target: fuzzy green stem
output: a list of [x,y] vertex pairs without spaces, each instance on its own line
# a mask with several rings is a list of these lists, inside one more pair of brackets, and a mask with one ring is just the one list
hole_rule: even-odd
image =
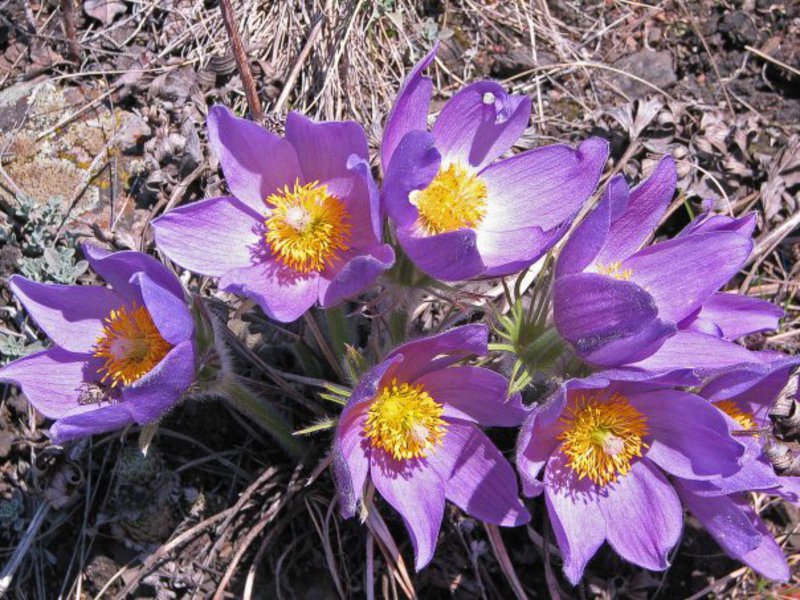
[[348,341],[347,327],[344,309],[341,305],[326,310],[325,312],[331,343],[332,350],[340,365],[344,359],[345,348]]
[[227,377],[218,384],[217,392],[225,398],[238,410],[261,426],[281,447],[289,455],[294,458],[300,458],[305,453],[305,445],[294,436],[284,420],[269,402],[257,395],[235,377]]

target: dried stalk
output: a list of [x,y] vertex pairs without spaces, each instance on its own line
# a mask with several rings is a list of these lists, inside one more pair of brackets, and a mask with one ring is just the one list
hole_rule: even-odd
[[220,0],[220,8],[225,28],[229,38],[239,73],[241,78],[252,119],[259,123],[263,121],[264,115],[261,103],[258,96],[255,83],[241,39],[235,25],[235,15],[230,0]]

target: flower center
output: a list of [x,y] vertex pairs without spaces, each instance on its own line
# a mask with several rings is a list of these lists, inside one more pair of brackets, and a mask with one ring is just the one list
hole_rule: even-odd
[[715,402],[714,401],[713,405],[736,421],[744,430],[756,429],[757,425],[753,414],[740,408],[738,404],[732,400],[724,400]]
[[267,197],[266,202],[273,207],[265,223],[266,229],[265,238],[277,259],[291,269],[305,273],[322,270],[327,266],[331,266],[341,253],[349,249],[351,229],[347,210],[339,198],[329,193],[326,186],[314,182],[301,186],[298,180],[291,191],[287,185],[282,191]]
[[634,272],[630,269],[622,269],[620,260],[606,265],[598,262],[596,266],[598,272],[618,280],[629,280]]
[[474,228],[482,222],[486,214],[486,203],[487,191],[486,186],[480,178],[459,164],[453,163],[446,167],[442,166],[433,180],[425,189],[412,192],[410,199],[411,203],[417,206],[422,227],[429,234],[433,235],[465,228]]
[[384,387],[369,408],[364,429],[364,433],[374,447],[381,448],[398,460],[426,457],[435,446],[441,445],[448,424],[442,419],[443,405],[437,402],[426,392],[421,384],[411,385],[406,383],[398,384],[397,379],[392,379],[390,385]]
[[122,384],[129,385],[145,375],[162,360],[173,346],[163,339],[147,309],[134,303],[129,311],[124,305],[118,310],[113,310],[105,320],[106,326],[94,346],[93,357],[106,359],[99,370],[102,374],[101,382],[105,383],[110,378],[112,387]]
[[579,480],[587,477],[600,486],[616,481],[619,476],[627,474],[631,468],[631,459],[642,456],[642,449],[648,446],[641,440],[648,432],[645,416],[633,407],[623,395],[615,394],[605,402],[592,395],[579,395],[572,401],[559,421],[563,429],[557,438],[562,442],[561,448],[568,459],[569,466],[579,475]]

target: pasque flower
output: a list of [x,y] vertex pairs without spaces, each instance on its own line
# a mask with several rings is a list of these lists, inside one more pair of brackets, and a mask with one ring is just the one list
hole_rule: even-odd
[[220,290],[242,294],[255,300],[270,317],[284,322],[294,321],[317,302],[326,308],[366,289],[395,260],[391,247],[382,243],[378,192],[369,170],[367,142],[362,127],[352,122],[316,123],[292,111],[286,119],[286,138],[279,138],[253,122],[234,117],[224,106],[212,107],[207,122],[210,145],[220,162],[231,196],[212,198],[173,210],[153,222],[157,246],[174,262],[194,272],[219,278]]
[[745,448],[741,470],[732,476],[706,481],[687,481],[676,477],[675,485],[681,499],[689,510],[730,556],[743,562],[767,578],[783,581],[789,580],[790,571],[784,554],[747,500],[747,492],[754,491],[776,495],[796,504],[800,504],[800,476],[778,476],[764,453],[765,434],[770,424],[768,414],[773,404],[788,382],[793,370],[800,361],[798,357],[772,356],[768,365],[749,365],[744,368],[732,369],[708,382],[699,393],[725,415],[729,428]]
[[121,428],[132,423],[145,424],[157,420],[177,402],[193,382],[195,373],[194,323],[186,304],[180,283],[164,266],[145,254],[130,251],[111,254],[86,244],[83,248],[92,268],[112,287],[41,284],[16,275],[9,279],[9,287],[53,345],[48,349],[17,360],[0,369],[0,380],[16,383],[34,407],[47,417],[57,420],[50,430],[52,438],[58,442]]
[[508,382],[504,377],[483,367],[453,365],[467,357],[486,354],[488,333],[484,325],[466,325],[444,333],[410,342],[397,348],[363,377],[341,415],[335,437],[334,464],[343,515],[348,518],[354,515],[367,481],[371,481],[377,490],[403,517],[415,550],[417,570],[432,559],[446,498],[474,517],[496,525],[513,526],[528,522],[529,516],[519,499],[515,471],[478,426],[516,426],[525,415],[518,393],[507,398]]
[[702,215],[675,238],[643,248],[665,211],[677,184],[673,159],[665,157],[647,180],[631,191],[621,175],[611,180],[600,203],[575,230],[563,249],[557,263],[553,297],[555,324],[560,334],[585,361],[604,366],[633,365],[645,371],[682,367],[713,369],[761,359],[730,341],[752,332],[775,328],[783,311],[766,301],[718,291],[743,265],[751,251],[755,214],[736,219],[719,215]]
[[588,561],[606,540],[617,553],[628,561],[652,570],[667,568],[669,551],[678,542],[683,522],[682,508],[677,494],[665,475],[679,476],[692,482],[736,474],[744,448],[730,436],[724,416],[706,400],[694,394],[642,383],[609,381],[599,377],[567,381],[549,401],[533,409],[523,425],[517,447],[517,463],[525,495],[534,496],[544,492],[546,506],[564,562],[564,574],[573,585],[578,582]]
[[422,74],[434,59],[436,47],[411,70],[397,97],[385,125],[380,158],[385,174],[382,195],[385,207],[396,228],[397,240],[413,262],[430,276],[447,281],[511,274],[531,265],[565,234],[571,219],[595,189],[607,157],[607,143],[595,137],[584,142],[576,149],[561,144],[541,147],[499,161],[525,130],[530,117],[530,98],[507,93],[499,84],[489,81],[475,82],[456,93],[443,107],[430,133],[426,124],[432,93],[432,81]]

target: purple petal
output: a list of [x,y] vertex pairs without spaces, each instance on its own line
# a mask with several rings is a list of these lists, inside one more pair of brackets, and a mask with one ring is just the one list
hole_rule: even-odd
[[697,495],[694,491],[694,482],[677,479],[675,483],[675,488],[686,507],[700,522],[704,527],[732,557],[741,559],[743,555],[757,547],[761,541],[761,536],[739,504],[728,496],[709,497],[704,495]]
[[650,177],[630,192],[625,212],[611,226],[606,243],[596,258],[597,262],[607,265],[619,261],[624,261],[640,247],[654,231],[674,195],[676,186],[676,172],[674,162],[669,156],[660,161]]
[[104,319],[110,315],[110,311],[119,309],[123,304],[122,298],[110,289],[98,286],[74,286],[38,283],[14,274],[7,282],[10,288],[42,331],[57,345],[68,351],[78,353],[90,353],[97,339],[102,335],[104,328]]
[[668,557],[670,550],[679,542],[683,521],[683,513],[679,499],[671,484],[646,460],[634,462],[629,473],[607,487],[608,495],[602,498],[600,505],[607,524],[607,538],[611,546],[623,559],[651,570],[664,570],[669,564]]
[[602,544],[606,536],[606,523],[599,506],[598,494],[594,485],[589,479],[579,480],[577,474],[568,466],[566,456],[559,452],[548,461],[544,478],[546,506],[557,542],[563,558],[563,567],[566,578],[574,585],[578,585],[586,565]]
[[740,558],[743,562],[766,578],[777,581],[786,582],[790,580],[792,574],[783,549],[778,545],[764,523],[749,505],[742,501],[742,508],[752,521],[756,529],[761,536],[761,542],[756,548],[748,552]]
[[496,232],[477,229],[477,246],[482,262],[487,266],[486,270],[482,273],[482,277],[498,277],[518,272],[534,263],[552,247],[567,231],[567,227],[545,232],[539,227]]
[[157,284],[179,298],[183,298],[183,290],[180,282],[169,269],[149,255],[140,252],[130,251],[124,251],[112,253],[91,244],[83,243],[81,248],[93,270],[103,278],[122,297],[128,299],[136,299],[139,294],[139,290],[129,282],[134,274],[140,272],[146,273]]
[[[347,170],[355,175],[356,185],[363,187],[363,193],[359,194],[356,203],[347,198],[350,217],[353,222],[351,233],[354,237],[353,246],[357,247],[372,246],[383,240],[383,216],[381,212],[381,201],[379,191],[373,177],[368,160],[359,158],[355,155],[351,155],[348,160]],[[367,239],[368,243],[360,242]]]
[[769,418],[768,413],[777,398],[788,382],[797,364],[800,364],[800,356],[784,356],[780,360],[764,365],[747,365],[747,368],[735,368],[714,378],[701,390],[700,395],[713,401],[733,400],[744,410],[753,414],[759,427],[768,426]]
[[521,427],[516,447],[516,464],[522,483],[523,493],[529,497],[537,496],[544,490],[544,484],[537,479],[540,473],[560,444],[557,437],[562,432],[562,427],[558,421],[566,402],[566,395],[565,388],[561,387],[555,396],[543,405],[538,405],[533,408]]
[[677,331],[674,335],[666,339],[657,351],[646,359],[634,363],[630,366],[653,373],[683,369],[689,369],[699,373],[704,373],[727,367],[751,363],[762,364],[761,358],[756,354],[737,344],[710,335],[688,331]]
[[227,271],[218,284],[221,290],[246,296],[257,302],[269,317],[282,322],[291,322],[297,319],[317,302],[319,295],[320,275],[316,272],[303,274],[278,265],[273,260]]
[[662,390],[628,396],[630,403],[647,417],[649,448],[646,453],[647,458],[669,473],[688,479],[705,479],[717,476],[729,476],[740,469],[739,461],[745,449],[730,436],[727,423],[722,414],[707,401],[696,395],[675,390]]
[[253,263],[253,252],[260,241],[255,229],[265,218],[233,197],[220,197],[193,203],[170,211],[152,223],[157,247],[172,261],[193,272],[214,277],[220,277],[230,270],[246,267]]
[[441,476],[432,467],[418,461],[396,461],[383,452],[378,450],[371,452],[370,475],[377,490],[391,506],[400,513],[409,532],[415,552],[415,568],[419,570],[428,564],[433,556],[444,510],[445,500],[445,485]]
[[631,282],[618,280],[595,273],[578,273],[558,278],[554,284],[553,301],[555,322],[560,335],[574,346],[579,355],[593,363],[606,365],[623,364],[645,357],[652,353],[674,329],[670,324],[664,323],[657,318],[658,313],[652,297],[642,288]]
[[757,220],[757,213],[751,212],[740,218],[736,218],[725,215],[706,213],[699,216],[682,230],[677,237],[681,237],[694,234],[721,231],[731,231],[736,232],[746,237],[751,237],[755,228]]
[[381,146],[381,160],[382,167],[385,173],[400,141],[408,132],[416,130],[427,131],[427,119],[433,86],[431,79],[421,73],[433,62],[438,46],[438,41],[423,59],[415,65],[407,77],[395,101],[387,119],[383,134]]
[[631,280],[647,290],[654,298],[658,308],[660,318],[678,323],[696,310],[706,300],[723,285],[733,277],[748,257],[752,248],[751,240],[735,233],[722,232],[693,235],[666,241],[647,248],[624,261],[622,268],[632,270]]
[[485,434],[471,424],[457,421],[449,421],[449,426],[441,447],[431,452],[426,461],[439,473],[445,484],[446,497],[469,515],[486,522],[502,526],[519,526],[530,520],[529,514],[519,499],[517,480],[513,468]]
[[192,338],[194,331],[194,321],[183,298],[178,297],[157,283],[144,272],[140,272],[135,277],[139,285],[145,306],[162,337],[173,346]]
[[122,429],[132,424],[136,421],[131,414],[129,405],[125,403],[105,405],[99,408],[91,406],[92,410],[71,414],[58,419],[50,428],[50,435],[54,443],[62,444],[68,441],[88,436]]
[[355,515],[357,506],[362,497],[364,487],[369,471],[369,446],[363,434],[367,411],[369,407],[369,402],[364,402],[354,405],[345,407],[339,419],[334,445],[333,461],[334,473],[339,494],[342,518],[349,518]]
[[389,216],[398,227],[410,227],[414,225],[419,215],[417,208],[409,202],[409,194],[415,190],[424,189],[433,181],[441,165],[441,157],[435,146],[432,135],[423,131],[412,131],[403,138],[386,170],[382,192],[382,201]]
[[[756,332],[777,330],[779,326],[779,321],[784,315],[785,311],[771,302],[736,293],[723,293],[719,292],[714,294],[704,302],[696,318],[711,322],[718,327],[722,336],[729,340],[735,340]],[[694,322],[690,322],[687,327],[695,329]],[[679,327],[684,328],[683,323]]]
[[193,341],[187,340],[177,345],[148,373],[130,385],[122,388],[122,395],[134,420],[140,424],[149,423],[161,417],[177,403],[194,380],[195,374],[195,353]]
[[349,156],[354,155],[366,161],[369,156],[367,142],[363,128],[355,122],[325,122],[319,123],[305,117],[299,113],[290,111],[286,121],[286,137],[295,149],[303,175],[304,181],[324,183],[328,180],[352,175],[347,167]]
[[387,376],[395,377],[404,382],[412,383],[424,375],[447,367],[473,355],[484,356],[488,351],[488,330],[485,324],[471,324],[450,329],[443,333],[410,341],[394,349],[387,357],[386,361],[402,356],[402,361],[394,363]]
[[591,138],[581,143],[577,149],[563,145],[552,145],[534,149],[504,160],[490,166],[480,173],[480,179],[486,183],[488,208],[486,217],[481,224],[482,229],[497,231],[518,229],[522,226],[537,226],[547,230],[557,227],[576,213],[596,188],[608,154],[608,143],[598,138]]
[[227,183],[232,195],[257,212],[261,212],[266,198],[277,190],[287,185],[292,186],[301,177],[300,164],[292,144],[275,136],[254,122],[235,117],[225,106],[214,105],[209,112],[207,122],[209,143],[220,162]]
[[472,279],[482,274],[485,268],[477,246],[477,233],[471,229],[463,229],[430,236],[417,237],[405,230],[400,229],[396,232],[399,243],[410,259],[423,271],[434,278],[446,281],[456,281]]
[[[390,245],[382,245],[375,248],[372,253],[358,256],[346,263],[336,274],[320,295],[320,303],[323,308],[334,306],[346,299],[356,296],[371,286],[380,275],[393,265],[395,257]],[[319,290],[322,292],[322,285]]]
[[47,350],[23,357],[0,368],[0,381],[10,382],[20,387],[27,399],[40,413],[49,418],[58,418],[76,409],[90,410],[94,407],[89,404],[82,406],[79,401],[82,388],[93,379],[94,373],[87,372],[90,355],[70,353],[58,347],[53,347]]
[[508,398],[508,380],[500,374],[485,368],[470,366],[460,366],[429,372],[414,382],[423,385],[424,389],[437,401],[444,404],[444,416],[474,422],[484,426],[500,426],[511,427],[519,425],[526,415],[526,409],[522,406],[520,394],[515,394]]
[[529,96],[507,94],[497,82],[481,81],[467,86],[454,95],[444,106],[433,127],[433,134],[436,140],[436,146],[448,162],[468,163],[479,170],[509,150],[526,128],[530,117],[531,104]]
[[612,208],[611,197],[621,196],[627,202],[628,187],[622,176],[617,176],[609,182],[605,195],[594,209],[585,217],[568,238],[560,253],[555,268],[556,278],[573,273],[581,272],[594,262],[598,254],[605,244],[611,224]]

